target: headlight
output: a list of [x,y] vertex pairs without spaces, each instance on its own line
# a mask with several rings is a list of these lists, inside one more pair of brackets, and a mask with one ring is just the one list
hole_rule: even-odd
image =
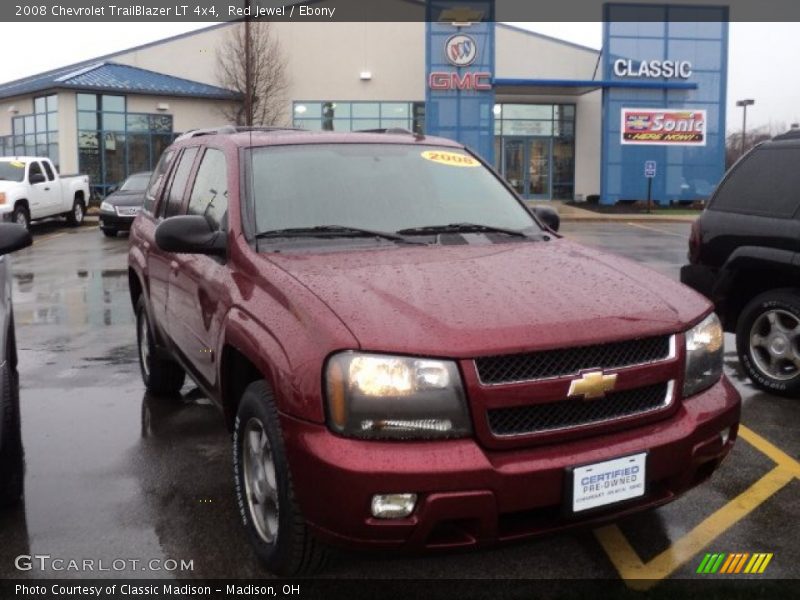
[[454,362],[409,357],[345,352],[334,356],[328,362],[325,375],[329,427],[335,432],[351,437],[404,439],[413,438],[443,438],[464,437],[471,433],[470,420],[459,372]]
[[722,369],[724,342],[724,334],[718,317],[712,313],[696,326],[686,332],[686,359],[683,395],[687,397],[697,393],[709,387],[718,381],[722,373]]
[[116,212],[114,206],[109,203],[105,201],[102,201],[100,207],[101,211],[114,213]]

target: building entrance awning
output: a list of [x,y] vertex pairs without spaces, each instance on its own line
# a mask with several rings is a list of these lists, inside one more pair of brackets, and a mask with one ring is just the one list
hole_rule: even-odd
[[496,94],[518,94],[568,96],[579,96],[599,89],[610,88],[645,89],[688,90],[697,89],[697,83],[685,82],[606,80],[569,80],[547,79],[518,79],[496,78],[492,82]]

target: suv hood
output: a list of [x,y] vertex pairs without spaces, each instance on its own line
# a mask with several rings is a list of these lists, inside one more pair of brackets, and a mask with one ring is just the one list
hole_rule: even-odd
[[545,242],[523,242],[488,245],[433,246],[309,254],[272,254],[263,256],[287,271],[330,307],[355,336],[362,348],[367,350],[465,358],[480,355],[589,344],[628,338],[678,332],[691,326],[710,310],[710,304],[692,290],[637,264],[563,240]]

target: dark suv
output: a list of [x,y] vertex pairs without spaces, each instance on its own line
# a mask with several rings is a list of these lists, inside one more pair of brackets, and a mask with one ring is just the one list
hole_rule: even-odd
[[636,264],[565,241],[538,220],[498,175],[464,147],[449,140],[398,133],[345,133],[214,130],[186,134],[166,151],[151,179],[143,209],[132,225],[129,256],[131,298],[136,311],[141,372],[149,392],[166,396],[180,391],[186,372],[221,408],[232,432],[235,487],[242,521],[257,552],[271,570],[286,574],[313,570],[325,556],[319,541],[359,548],[410,550],[461,548],[511,540],[609,519],[666,503],[710,476],[732,447],[739,423],[740,398],[721,373],[723,332],[709,302],[691,290]]
[[800,396],[800,132],[785,134],[757,146],[730,169],[712,197],[707,208],[693,225],[689,245],[689,264],[681,269],[681,281],[697,290],[712,300],[726,331],[735,332],[737,349],[742,367],[757,387],[777,394],[796,397]]

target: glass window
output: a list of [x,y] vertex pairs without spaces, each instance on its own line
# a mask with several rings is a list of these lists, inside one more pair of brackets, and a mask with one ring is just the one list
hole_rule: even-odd
[[170,115],[149,115],[149,127],[151,131],[163,133],[172,132],[173,124],[173,117]]
[[320,118],[322,106],[321,103],[295,103],[294,108],[294,114],[295,118]]
[[55,94],[46,97],[46,110],[49,112],[54,112],[58,110],[58,96]]
[[148,171],[151,165],[150,158],[150,150],[149,135],[138,133],[137,134],[127,134],[128,168],[128,172],[133,173],[141,171]]
[[97,96],[94,94],[77,94],[77,107],[79,111],[82,110],[96,111],[98,107],[97,106]]
[[379,103],[374,103],[356,102],[351,105],[352,118],[379,118],[380,114],[380,107]]
[[545,119],[549,120],[553,118],[553,109],[552,105],[520,104],[503,104],[503,119]]
[[355,131],[377,129],[381,128],[380,120],[376,119],[352,119],[352,130]]
[[58,168],[60,163],[59,156],[58,143],[49,143],[48,146],[48,150],[47,154],[48,158],[52,161],[54,165]]
[[26,134],[31,134],[35,132],[35,121],[33,115],[29,115],[24,117],[24,121],[25,131]]
[[553,130],[552,125],[552,121],[516,120],[510,120],[504,119],[502,126],[504,135],[519,135],[542,136],[552,136]]
[[47,115],[47,131],[58,131],[58,112],[54,112]]
[[128,113],[126,117],[126,125],[128,131],[147,131],[150,129],[148,116],[144,114],[132,114]]
[[119,189],[122,191],[133,191],[140,192],[145,191],[148,185],[150,177],[150,173],[141,173],[139,174],[132,175],[125,180]]
[[24,121],[23,117],[14,117],[12,120],[12,133],[15,135],[24,135]]
[[47,176],[48,180],[52,181],[55,178],[52,169],[47,161],[43,161],[42,165]]
[[104,182],[111,184],[119,184],[126,176],[125,143],[125,135],[113,132],[107,132],[102,134],[103,146],[103,156],[105,171],[105,177]]
[[39,97],[34,99],[34,113],[46,113],[46,101],[45,97]]
[[228,192],[226,163],[224,153],[210,147],[205,153],[198,169],[188,206],[188,214],[205,216],[214,227],[220,230],[228,208]]
[[34,175],[43,175],[43,174],[39,161],[35,161],[30,163],[29,170],[28,180],[31,181]]
[[125,116],[121,114],[109,113],[104,112],[102,115],[102,129],[108,131],[112,130],[117,131],[124,131],[125,127]]
[[395,119],[408,118],[410,107],[408,103],[381,103],[381,116],[384,120],[386,118]]
[[182,154],[179,162],[174,172],[164,209],[160,211],[162,215],[168,217],[181,214],[183,200],[186,184],[190,174],[194,160],[198,151],[198,147],[191,147],[185,149]]
[[762,147],[752,153],[726,178],[711,202],[710,208],[714,210],[768,215],[788,218],[794,214],[800,203],[800,170],[796,169],[800,161],[800,148],[776,148]]
[[97,130],[98,126],[97,113],[91,112],[78,112],[78,128],[84,130]]
[[102,95],[102,111],[125,112],[125,96]]
[[169,150],[161,155],[157,165],[150,178],[145,195],[144,209],[152,213],[155,204],[156,198],[164,178],[175,155],[175,150]]

